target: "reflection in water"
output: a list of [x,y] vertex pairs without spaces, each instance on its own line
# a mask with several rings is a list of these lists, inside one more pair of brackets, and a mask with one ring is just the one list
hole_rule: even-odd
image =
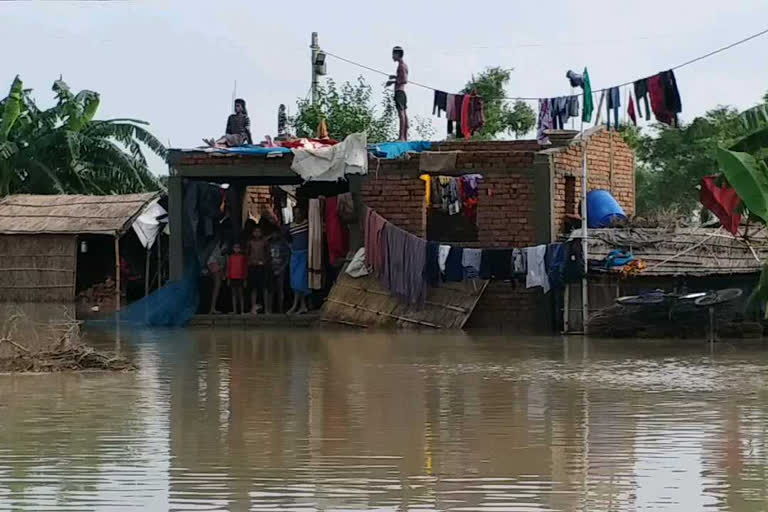
[[119,346],[114,333],[87,332],[92,343],[122,350],[142,367],[137,374],[0,376],[0,509],[53,510],[104,510],[118,508],[197,510],[526,510],[725,510],[740,511],[763,510],[766,498],[768,414],[764,372],[768,356],[761,348],[718,346],[712,354],[705,344],[594,341],[554,338],[511,338],[481,335],[302,330],[262,331],[193,329],[120,334]]

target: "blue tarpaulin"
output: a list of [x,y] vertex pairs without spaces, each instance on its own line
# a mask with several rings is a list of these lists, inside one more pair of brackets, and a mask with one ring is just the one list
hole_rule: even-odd
[[410,152],[418,152],[427,151],[432,148],[432,142],[426,141],[410,141],[408,142],[389,142],[378,144],[372,144],[368,147],[370,152],[375,156],[379,158],[390,159],[396,159],[405,153]]

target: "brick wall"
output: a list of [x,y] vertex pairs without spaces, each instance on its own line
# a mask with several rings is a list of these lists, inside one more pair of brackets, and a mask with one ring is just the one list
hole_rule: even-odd
[[385,174],[380,172],[378,176],[372,175],[363,183],[361,191],[364,204],[375,210],[385,218],[397,226],[420,237],[426,237],[425,182],[419,179],[418,174],[393,172]]
[[[601,130],[587,138],[588,190],[599,189],[609,190],[629,216],[635,213],[634,153],[624,141],[621,135],[612,131]],[[582,145],[575,144],[552,154],[554,174],[553,234],[560,234],[564,232],[565,204],[565,176],[570,175],[576,177],[576,205],[580,204],[582,196],[581,184],[582,168]]]
[[516,247],[532,245],[535,241],[535,227],[536,219],[534,213],[536,194],[534,179],[532,172],[505,175],[491,174],[486,176],[480,186],[478,202],[478,241],[480,247]]
[[245,203],[244,207],[250,215],[256,219],[259,219],[263,209],[271,209],[271,186],[259,186],[250,186],[246,187]]

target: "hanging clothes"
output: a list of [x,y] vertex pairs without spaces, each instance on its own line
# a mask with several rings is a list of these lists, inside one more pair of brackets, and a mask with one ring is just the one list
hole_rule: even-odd
[[513,276],[523,276],[527,274],[527,262],[526,253],[524,249],[523,250],[515,248],[512,252],[512,272]]
[[619,129],[619,107],[621,106],[620,95],[620,91],[618,87],[612,87],[607,92],[607,100],[606,104],[607,110],[607,128],[611,129],[610,115],[612,109],[614,114],[614,129]]
[[439,246],[438,242],[428,241],[426,247],[424,271],[424,277],[428,285],[433,286],[438,286],[440,279],[440,271],[438,259],[439,257]]
[[446,94],[446,117],[449,122],[458,120],[456,108],[456,95],[452,94]]
[[451,247],[448,245],[444,245],[440,244],[438,250],[438,264],[440,273],[445,273],[446,267],[446,263]]
[[346,268],[345,272],[349,275],[354,278],[358,278],[363,277],[369,275],[369,271],[365,263],[365,248],[361,247],[355,254],[349,264]]
[[677,121],[677,115],[681,110],[681,105],[680,98],[673,72],[669,71],[648,78],[648,90],[651,102],[651,107],[656,118],[659,122],[676,127]]
[[432,177],[428,174],[420,174],[420,179],[425,182],[425,203],[428,208],[431,204],[431,194],[432,188],[431,183]]
[[642,116],[641,103],[641,98],[644,102],[645,112],[645,118],[648,122],[651,118],[651,107],[650,109],[648,94],[649,96],[648,81],[647,77],[634,82],[633,85],[635,95],[637,102],[638,113]]
[[306,221],[289,225],[290,247],[291,252],[290,261],[290,282],[291,288],[295,291],[307,294],[310,292],[308,284],[308,257],[309,235],[308,221]]
[[464,274],[462,263],[463,253],[463,248],[457,247],[451,247],[448,256],[446,260],[445,279],[448,282],[459,282],[463,280]]
[[635,104],[632,96],[630,93],[629,97],[627,113],[632,122],[634,126],[637,126],[637,118],[635,108]]
[[552,114],[554,122],[554,129],[565,129],[565,125],[569,116],[568,109],[568,105],[569,97],[558,97],[552,99]]
[[587,68],[585,67],[583,75],[584,84],[583,88],[584,108],[582,114],[582,120],[585,122],[591,122],[594,108],[594,100],[592,92],[590,79]]
[[564,285],[563,280],[563,269],[566,258],[566,253],[564,244],[560,243],[553,243],[546,246],[545,264],[547,275],[551,288],[558,289]]
[[426,257],[427,242],[387,222],[385,229],[387,244],[387,261],[385,271],[383,275],[382,284],[393,294],[412,304],[423,303],[426,297],[426,283],[424,276]]
[[433,115],[437,115],[437,117],[440,117],[441,110],[444,113],[447,109],[447,93],[442,91],[438,91],[434,91],[433,108]]
[[454,215],[460,213],[462,205],[460,192],[459,187],[459,180],[456,178],[451,178],[446,188],[448,197],[448,211],[449,215]]
[[472,136],[470,119],[471,95],[464,95],[461,110],[461,131],[464,138],[468,140]]
[[456,123],[456,127],[455,134],[458,139],[461,135],[461,121],[462,109],[464,98],[464,94],[457,94],[453,95],[448,95],[453,97],[452,108],[449,104],[447,111],[448,123],[448,133],[450,134],[454,133],[454,123]]
[[606,93],[605,89],[601,93],[600,97],[596,111],[597,112],[595,121],[595,125],[599,125],[600,123],[602,111],[602,107],[605,99]]
[[480,278],[487,279],[507,280],[511,278],[511,265],[512,249],[483,249],[481,255]]
[[464,270],[465,277],[470,278],[477,278],[479,275],[481,262],[482,250],[480,249],[464,249],[462,255],[462,261],[461,263]]
[[550,145],[551,143],[546,132],[552,129],[553,119],[552,109],[551,108],[552,104],[550,99],[539,99],[539,110],[537,130],[537,140],[540,145]]
[[664,89],[665,107],[667,111],[672,113],[674,118],[673,125],[678,126],[677,115],[682,112],[682,106],[680,94],[677,85],[673,69],[661,73],[661,81]]
[[469,120],[470,124],[470,133],[473,135],[481,131],[485,124],[484,100],[475,94],[474,93],[471,97]]
[[366,261],[366,265],[373,270],[373,274],[378,278],[383,271],[386,261],[386,257],[384,233],[384,227],[388,222],[372,209],[366,209],[364,241]]
[[568,117],[579,117],[580,113],[579,97],[577,95],[573,95],[568,98]]
[[717,184],[718,176],[713,175],[703,177],[701,182],[700,201],[705,207],[715,214],[720,221],[723,227],[732,234],[737,234],[739,225],[741,220],[741,214],[737,212],[741,200],[735,190],[724,183],[722,187]]
[[581,239],[574,239],[566,243],[566,259],[563,268],[563,281],[566,283],[576,283],[581,281],[585,274],[584,267],[583,248]]
[[318,290],[323,288],[323,281],[324,275],[323,268],[323,232],[322,209],[319,199],[310,199],[308,211],[309,231],[308,266],[308,279],[309,289]]
[[541,286],[546,294],[550,289],[550,284],[547,275],[545,260],[547,245],[539,245],[534,247],[529,247],[525,249],[526,253],[527,265],[526,288]]
[[342,224],[338,208],[338,197],[328,197],[325,202],[325,222],[328,248],[329,264],[333,266],[337,264],[340,260],[344,260],[349,250],[349,232],[346,226]]
[[338,195],[337,206],[339,217],[344,224],[352,224],[356,222],[357,218],[355,212],[354,201],[351,192],[346,192]]

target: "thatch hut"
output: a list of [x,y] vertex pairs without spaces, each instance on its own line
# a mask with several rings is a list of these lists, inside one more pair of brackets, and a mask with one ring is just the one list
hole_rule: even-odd
[[136,219],[161,194],[157,193],[102,196],[68,195],[11,195],[0,200],[0,301],[27,302],[73,302],[79,285],[86,274],[112,275],[117,282],[117,307],[119,307],[120,273],[120,241],[130,229]]
[[[756,284],[764,262],[768,260],[768,230],[757,227],[747,231],[748,236],[735,236],[720,228],[692,227],[671,229],[661,228],[622,228],[590,229],[588,235],[588,250],[590,265],[588,280],[588,309],[591,316],[615,304],[615,299],[621,296],[638,294],[648,290],[661,289],[670,292],[682,293],[715,290],[723,288],[741,288],[745,299]],[[582,314],[581,283],[568,286],[563,298],[565,313],[563,317],[564,330],[573,332],[583,330]],[[604,263],[610,252],[618,249],[629,251],[635,258],[645,262],[645,269],[627,274],[620,268],[608,268]],[[580,231],[573,233],[577,238]]]

